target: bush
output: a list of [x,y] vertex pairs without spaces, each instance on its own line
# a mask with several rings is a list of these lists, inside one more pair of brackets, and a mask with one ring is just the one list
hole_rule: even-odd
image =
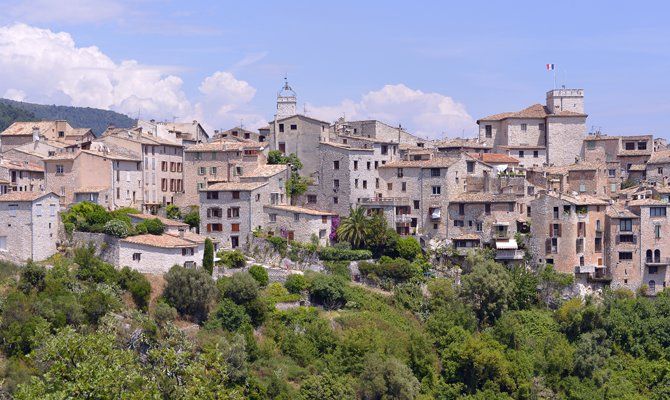
[[184,223],[188,224],[191,229],[196,228],[194,229],[199,229],[200,222],[200,218],[199,209],[197,206],[192,206],[190,211],[185,215],[184,214],[183,221]]
[[349,267],[350,261],[325,261],[324,264],[325,269],[330,273],[334,275],[340,276],[347,280],[351,280],[351,273]]
[[120,305],[119,301],[111,293],[107,293],[99,290],[90,290],[82,294],[81,299],[82,310],[91,324],[97,324],[101,317],[102,317],[110,311],[117,309]]
[[181,218],[181,212],[179,208],[173,204],[169,204],[166,208],[166,214],[167,218],[175,220],[177,220]]
[[118,280],[118,272],[112,265],[104,262],[95,256],[95,247],[93,243],[90,243],[84,247],[76,248],[74,252],[74,261],[78,266],[76,274],[77,278],[85,281],[89,281],[99,283],[116,284]]
[[233,250],[235,251],[220,252],[219,257],[224,265],[230,268],[243,268],[246,264],[246,258],[242,252],[238,250]]
[[246,312],[244,306],[239,305],[227,298],[221,301],[215,310],[211,313],[208,321],[206,327],[210,329],[222,328],[232,332],[236,331],[244,325],[251,323],[250,319]]
[[368,250],[364,249],[356,250],[347,249],[343,249],[336,247],[322,247],[324,248],[319,248],[317,252],[320,259],[324,261],[345,261],[364,260],[372,258],[372,252]]
[[163,301],[159,301],[156,305],[153,314],[155,321],[160,325],[164,325],[168,322],[177,319],[178,313],[176,309]]
[[128,267],[124,267],[119,274],[119,285],[130,293],[137,307],[145,311],[149,302],[151,291],[151,285],[144,275],[139,272]]
[[28,262],[26,266],[21,270],[19,284],[19,289],[23,292],[27,294],[33,289],[39,292],[44,290],[46,284],[45,280],[46,274],[46,269],[43,267],[33,263],[34,262]]
[[217,281],[217,285],[222,295],[233,300],[236,304],[242,304],[247,303],[257,298],[259,290],[259,284],[248,272],[239,272],[234,274],[229,278],[222,278]]
[[166,284],[163,295],[168,304],[174,306],[181,315],[189,315],[199,322],[203,321],[206,317],[209,311],[210,305],[215,298],[217,293],[216,286],[211,277],[204,271],[200,269],[189,269],[175,264],[165,276]]
[[113,219],[104,224],[104,232],[109,235],[121,238],[129,237],[130,231],[129,225],[125,222],[118,219]]
[[306,290],[308,286],[306,278],[300,274],[292,274],[287,277],[285,284],[284,282],[284,287],[289,291],[287,292],[294,294],[298,294]]
[[375,276],[382,279],[389,279],[398,282],[406,281],[414,277],[420,276],[423,272],[419,263],[410,263],[407,259],[401,258],[394,259],[384,256],[376,263],[366,262],[359,262],[358,266],[360,273],[364,276],[371,278]]
[[148,232],[148,228],[147,230],[146,224],[140,223],[138,223],[133,227],[133,231],[134,235],[140,235],[147,234]]
[[287,253],[287,241],[284,239],[280,237],[276,236],[273,236],[266,238],[266,241],[272,245],[273,249],[283,257],[285,257]]
[[258,282],[261,287],[267,286],[269,282],[269,278],[267,270],[263,267],[259,265],[253,265],[248,271],[251,276]]
[[292,294],[283,286],[279,282],[270,283],[263,293],[265,298],[269,300],[274,303],[283,302],[294,302],[300,300],[301,296],[298,294]]
[[399,256],[407,260],[412,261],[418,256],[422,254],[422,250],[420,245],[416,239],[412,237],[400,237],[397,241],[396,249]]
[[312,302],[320,304],[327,309],[336,309],[341,307],[346,303],[345,290],[345,281],[340,277],[330,275],[318,274],[313,279],[310,286],[310,297]]
[[160,235],[164,233],[165,226],[161,220],[157,218],[147,219],[137,225],[144,225],[146,228],[148,233],[154,235]]

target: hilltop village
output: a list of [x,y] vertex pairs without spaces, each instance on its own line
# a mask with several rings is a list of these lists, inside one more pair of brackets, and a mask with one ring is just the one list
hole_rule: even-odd
[[[47,260],[72,241],[105,243],[104,259],[114,265],[147,273],[164,274],[175,264],[201,269],[207,238],[218,252],[238,249],[252,258],[256,237],[277,237],[290,243],[311,243],[325,248],[334,244],[339,224],[353,213],[383,216],[388,226],[402,237],[414,237],[426,253],[465,257],[473,249],[489,249],[498,263],[536,268],[549,264],[588,287],[626,288],[652,296],[663,290],[670,279],[670,222],[667,215],[670,196],[670,153],[664,140],[648,135],[619,136],[588,132],[584,90],[561,88],[548,91],[543,102],[478,118],[478,137],[428,141],[405,130],[376,120],[325,122],[297,112],[297,95],[287,83],[278,94],[276,113],[268,125],[252,131],[239,127],[208,132],[199,122],[179,123],[138,120],[132,129],[110,127],[97,138],[90,129],[73,128],[65,121],[15,122],[0,134],[0,258],[15,262]],[[133,225],[158,219],[165,228],[153,233],[143,228],[130,233],[108,221],[103,227],[77,219],[77,212],[93,203],[111,214],[125,210]],[[283,264],[274,266],[286,269],[296,267]]]

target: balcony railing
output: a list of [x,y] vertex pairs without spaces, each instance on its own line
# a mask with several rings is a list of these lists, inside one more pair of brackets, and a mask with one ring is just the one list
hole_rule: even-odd
[[495,258],[499,260],[520,260],[524,258],[524,252],[523,250],[513,249],[515,250],[509,249],[502,249],[496,251],[496,256]]
[[652,258],[646,258],[645,263],[649,266],[662,266],[669,265],[670,263],[670,257],[656,257]]
[[410,199],[406,197],[374,197],[372,198],[363,198],[359,201],[361,205],[379,206],[409,206],[411,203]]
[[400,215],[395,215],[395,219],[396,223],[411,223],[412,219],[411,215],[409,214],[398,214]]

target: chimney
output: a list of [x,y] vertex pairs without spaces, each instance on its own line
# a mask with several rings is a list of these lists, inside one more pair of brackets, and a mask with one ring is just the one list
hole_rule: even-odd
[[185,234],[185,229],[183,228],[179,228],[178,231],[179,233],[179,237],[183,239]]
[[40,140],[40,132],[39,127],[35,126],[32,129],[32,139],[35,143],[36,142]]

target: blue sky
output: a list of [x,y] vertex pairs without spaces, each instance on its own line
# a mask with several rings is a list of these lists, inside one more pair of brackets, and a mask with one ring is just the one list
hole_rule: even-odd
[[[585,89],[589,126],[596,126],[610,134],[650,133],[669,138],[670,112],[670,29],[664,20],[670,9],[664,2],[441,2],[351,1],[321,2],[307,1],[245,2],[85,0],[57,1],[45,0],[2,0],[4,13],[0,17],[0,87],[0,95],[28,101],[97,106],[155,118],[202,119],[211,126],[225,128],[240,121],[253,127],[273,117],[275,95],[286,73],[299,98],[300,109],[313,116],[332,119],[343,113],[352,118],[380,118],[432,137],[474,135],[476,118],[495,113],[516,110],[544,100],[544,93],[553,86],[552,74],[545,70],[545,63],[556,63],[558,84]],[[72,63],[57,59],[61,51]]]

